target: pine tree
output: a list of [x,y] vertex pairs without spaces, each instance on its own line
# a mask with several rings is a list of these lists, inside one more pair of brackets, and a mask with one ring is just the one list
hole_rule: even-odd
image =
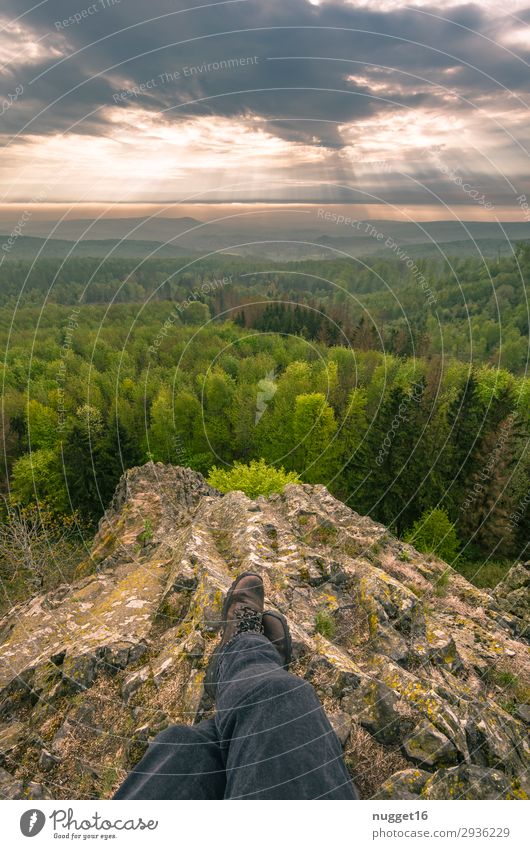
[[153,460],[166,463],[171,462],[173,451],[173,441],[172,437],[174,433],[171,392],[168,387],[162,386],[151,406],[150,417],[150,425],[148,435],[148,453]]
[[484,409],[480,397],[475,376],[470,373],[447,409],[447,443],[436,464],[436,470],[442,479],[444,488],[443,503],[452,521],[457,520],[465,491],[465,482],[474,464],[474,453],[481,440],[484,416]]
[[514,535],[510,520],[510,480],[517,458],[517,445],[520,428],[515,416],[511,415],[503,420],[497,429],[489,431],[482,440],[475,457],[474,467],[468,479],[460,512],[459,527],[460,536],[483,552],[494,554],[499,550],[508,552],[513,549]]
[[368,428],[368,421],[366,409],[367,405],[366,391],[362,389],[353,389],[349,396],[344,418],[341,423],[340,438],[342,449],[342,455],[341,459],[342,471],[340,478],[340,496],[354,509],[362,509],[363,501],[363,493],[359,491],[369,470],[366,436]]
[[390,389],[369,429],[367,439],[367,475],[359,493],[364,510],[377,520],[391,527],[399,533],[410,524],[417,508],[411,506],[421,479],[422,467],[413,454],[420,431],[418,427],[419,405],[415,392],[420,392],[421,399],[421,389],[406,388],[399,384]]
[[295,441],[295,451],[297,470],[304,479],[311,483],[327,483],[332,478],[336,471],[338,445],[335,441],[337,425],[333,411],[322,393],[312,393],[298,396],[296,400],[293,421],[293,437]]
[[93,452],[93,459],[96,470],[96,477],[101,498],[104,504],[109,504],[120,477],[129,468],[139,465],[145,460],[135,435],[129,432],[125,424],[114,412],[102,437],[96,441]]
[[289,470],[298,470],[294,452],[296,441],[293,434],[293,417],[296,397],[308,391],[311,387],[311,368],[307,362],[295,361],[289,364],[277,382],[277,389],[256,425],[256,450],[269,463],[275,465],[279,463]]
[[78,510],[83,519],[94,522],[102,513],[106,506],[99,489],[98,474],[98,453],[102,430],[101,417],[96,409],[95,414],[91,416],[89,407],[85,406],[77,410],[76,418],[71,424],[61,447],[64,476],[70,502],[73,510]]

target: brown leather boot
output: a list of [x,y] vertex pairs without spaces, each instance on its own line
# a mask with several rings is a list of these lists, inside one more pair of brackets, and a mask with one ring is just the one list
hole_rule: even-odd
[[220,649],[238,634],[245,632],[252,632],[263,633],[262,618],[264,603],[264,589],[262,577],[249,571],[238,576],[229,589],[223,605],[222,616],[224,624],[222,639],[218,649]]
[[220,643],[213,652],[206,672],[204,684],[206,692],[211,698],[215,700],[218,659],[220,651],[237,635],[247,632],[263,634],[262,617],[264,602],[264,589],[262,577],[257,574],[249,572],[245,572],[238,576],[229,589],[224,602],[222,612],[222,619],[224,624],[222,638]]
[[280,656],[283,668],[288,668],[292,658],[292,643],[288,624],[286,619],[281,613],[274,611],[267,611],[262,615],[263,633],[276,648]]

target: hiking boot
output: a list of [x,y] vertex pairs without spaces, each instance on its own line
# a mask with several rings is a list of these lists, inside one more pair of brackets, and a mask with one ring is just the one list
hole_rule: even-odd
[[274,611],[266,611],[262,617],[263,633],[275,647],[279,654],[284,668],[288,667],[292,659],[292,643],[288,624],[286,619],[281,613]]
[[221,641],[212,654],[205,677],[205,691],[211,698],[215,700],[218,659],[220,651],[239,634],[247,632],[263,634],[262,618],[264,602],[264,588],[261,576],[250,572],[245,572],[238,576],[229,589],[224,602],[222,612],[222,619],[224,624],[222,637]]
[[222,612],[222,618],[224,623],[223,634],[219,650],[238,634],[245,632],[263,633],[262,618],[264,603],[264,589],[262,577],[252,572],[245,572],[238,576],[229,589],[224,602]]

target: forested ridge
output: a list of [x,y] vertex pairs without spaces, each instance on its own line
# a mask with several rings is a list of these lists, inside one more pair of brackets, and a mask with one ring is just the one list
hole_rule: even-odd
[[527,287],[530,271],[530,245],[521,243],[517,255],[491,260],[451,258],[443,262],[433,259],[415,260],[361,259],[309,260],[271,265],[270,261],[217,254],[206,258],[132,260],[79,258],[68,260],[43,259],[36,262],[4,262],[0,275],[0,305],[6,307],[2,321],[8,321],[13,309],[22,305],[140,303],[156,301],[187,302],[190,298],[207,304],[211,316],[234,320],[246,327],[299,334],[333,344],[350,345],[363,350],[376,349],[403,356],[440,354],[478,363],[486,362],[523,374],[528,360],[529,313]]
[[[431,510],[444,510],[458,537],[462,568],[491,584],[503,573],[494,565],[523,557],[530,539],[529,482],[530,380],[523,375],[528,333],[528,315],[516,265],[530,267],[529,255],[522,250],[518,259],[499,261],[485,276],[471,261],[460,261],[456,283],[447,268],[426,264],[421,268],[437,297],[430,306],[402,263],[374,261],[370,267],[347,263],[297,263],[273,273],[257,262],[227,257],[197,261],[179,272],[175,262],[155,261],[135,270],[129,261],[108,261],[98,270],[96,260],[76,260],[60,268],[51,260],[36,264],[29,275],[25,263],[4,263],[1,272],[1,322],[4,468],[1,483],[8,512],[40,508],[54,522],[93,528],[107,506],[122,470],[151,459],[191,467],[207,475],[211,469],[260,458],[311,483],[324,483],[335,496],[404,537]],[[466,357],[462,324],[473,329],[473,358]],[[508,359],[511,369],[493,366]],[[502,326],[495,315],[502,303]]]

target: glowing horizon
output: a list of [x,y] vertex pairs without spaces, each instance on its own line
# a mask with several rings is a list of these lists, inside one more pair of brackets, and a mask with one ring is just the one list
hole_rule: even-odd
[[524,220],[519,197],[530,194],[527,141],[530,136],[529,88],[530,42],[525,3],[511,0],[500,15],[495,3],[484,0],[470,4],[453,0],[442,7],[420,0],[412,5],[400,0],[321,0],[269,1],[265,6],[253,0],[192,5],[154,0],[147,14],[140,0],[106,0],[84,16],[64,0],[53,0],[26,10],[21,0],[6,0],[0,21],[0,56],[4,64],[0,171],[1,205],[60,205],[136,207],[178,204],[194,208],[228,204],[269,205],[314,203],[362,206],[381,219],[399,217],[396,206],[418,220],[442,220],[465,215],[465,220]]

